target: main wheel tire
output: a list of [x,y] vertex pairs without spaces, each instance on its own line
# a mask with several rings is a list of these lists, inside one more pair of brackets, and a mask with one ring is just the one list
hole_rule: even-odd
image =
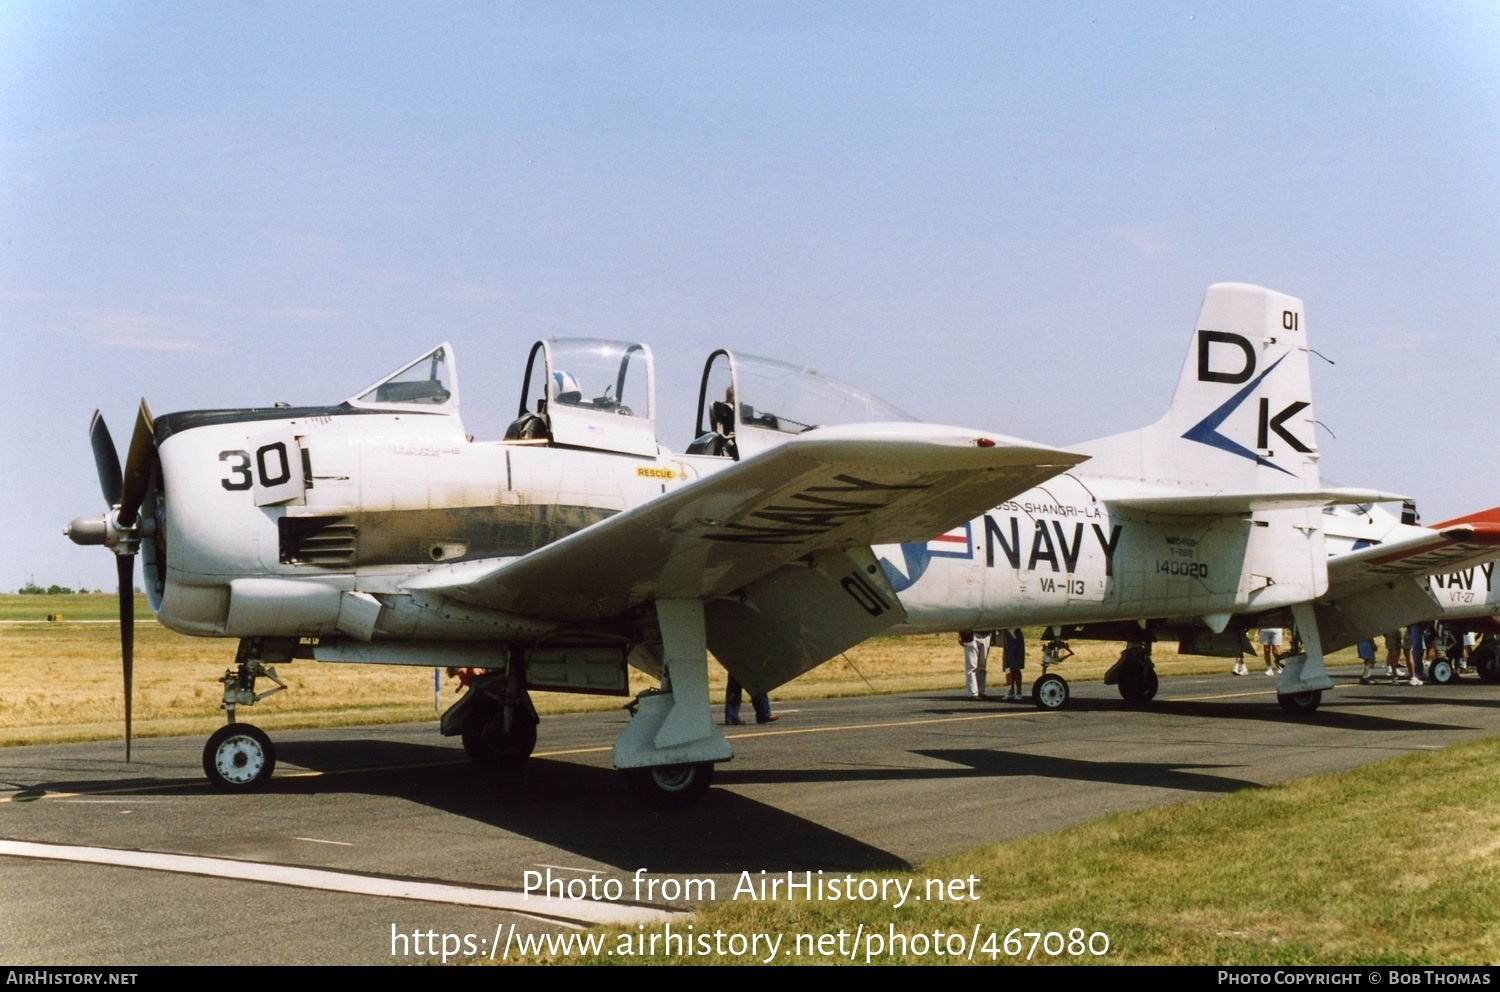
[[1446,658],[1439,658],[1429,663],[1427,680],[1438,685],[1447,685],[1456,678],[1456,672],[1452,663]]
[[1481,644],[1473,653],[1470,660],[1471,666],[1475,668],[1481,680],[1487,683],[1500,682],[1500,655],[1496,651],[1495,646],[1488,638],[1485,643]]
[[272,776],[276,761],[274,746],[267,735],[256,726],[245,724],[229,724],[219,729],[208,739],[203,752],[203,768],[210,783],[218,790],[229,792],[252,792],[263,788]]
[[1050,673],[1041,677],[1034,682],[1032,693],[1033,702],[1041,710],[1059,710],[1067,703],[1069,696],[1069,687],[1065,679],[1058,675]]
[[624,770],[627,784],[638,801],[647,806],[660,809],[679,809],[695,805],[708,790],[712,782],[714,767],[712,763],[666,765]]
[[529,720],[525,712],[516,712],[509,734],[504,729],[504,713],[499,703],[488,697],[481,697],[475,701],[465,718],[461,736],[466,754],[478,765],[491,768],[509,768],[524,762],[534,750],[537,737],[537,725]]
[[1134,705],[1142,705],[1151,701],[1158,691],[1159,679],[1153,667],[1143,663],[1122,668],[1119,676],[1118,689],[1123,699]]
[[1295,715],[1306,715],[1315,711],[1321,703],[1321,690],[1312,690],[1302,692],[1278,695],[1278,702],[1285,712]]

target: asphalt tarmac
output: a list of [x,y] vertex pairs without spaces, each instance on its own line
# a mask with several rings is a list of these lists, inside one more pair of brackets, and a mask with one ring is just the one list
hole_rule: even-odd
[[470,765],[456,739],[440,738],[431,724],[277,732],[277,775],[261,794],[223,795],[202,778],[202,738],[140,739],[127,766],[119,742],[0,749],[0,961],[7,965],[342,964],[425,963],[456,952],[487,954],[519,933],[564,932],[614,912],[647,926],[709,897],[728,899],[738,886],[821,870],[829,878],[867,869],[901,868],[982,845],[1039,835],[1111,812],[1180,803],[1500,733],[1500,688],[1468,677],[1446,687],[1360,686],[1345,668],[1313,718],[1288,718],[1263,675],[1165,678],[1155,704],[1133,709],[1101,683],[1076,683],[1068,707],[1055,713],[1003,702],[973,703],[955,692],[786,703],[776,724],[727,729],[737,757],[717,769],[715,786],[693,810],[662,812],[636,807],[609,761],[609,746],[627,718],[623,712],[543,718],[536,754],[519,773],[501,777]]

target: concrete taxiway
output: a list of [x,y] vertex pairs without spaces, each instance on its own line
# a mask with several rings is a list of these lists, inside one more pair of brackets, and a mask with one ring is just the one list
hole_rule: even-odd
[[[718,768],[714,790],[693,810],[660,813],[635,807],[609,761],[609,745],[627,718],[623,712],[545,718],[534,759],[509,778],[479,771],[429,724],[275,733],[278,773],[263,793],[231,796],[213,792],[202,778],[199,738],[139,740],[126,766],[118,742],[0,749],[0,959],[11,965],[417,963],[437,958],[438,945],[409,935],[468,935],[481,955],[507,933],[567,930],[621,908],[645,922],[687,909],[709,892],[726,899],[740,877],[904,867],[981,845],[1045,833],[1109,812],[1184,802],[1500,733],[1500,688],[1468,679],[1443,687],[1358,686],[1346,669],[1314,718],[1289,718],[1277,707],[1270,679],[1257,675],[1164,678],[1156,704],[1132,709],[1100,683],[1079,683],[1066,710],[1042,713],[1029,705],[968,702],[959,692],[786,703],[776,724],[729,730],[737,758]],[[552,882],[553,891],[607,898],[547,900],[523,892],[527,882]]]

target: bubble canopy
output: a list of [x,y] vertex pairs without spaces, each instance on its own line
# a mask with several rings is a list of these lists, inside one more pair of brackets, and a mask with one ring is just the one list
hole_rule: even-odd
[[529,356],[517,415],[521,420],[540,417],[546,419],[548,436],[555,445],[611,451],[653,457],[659,452],[654,425],[654,370],[651,350],[643,344],[592,338],[556,338],[535,342]]
[[910,422],[916,419],[901,409],[867,391],[819,373],[815,369],[720,349],[709,355],[700,387],[696,433],[700,438],[709,434],[735,437],[732,453],[742,456],[783,441],[786,435],[802,433],[820,427],[853,423]]

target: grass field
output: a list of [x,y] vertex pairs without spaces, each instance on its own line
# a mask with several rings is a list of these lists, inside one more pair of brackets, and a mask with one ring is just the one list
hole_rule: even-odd
[[[722,901],[703,907],[690,921],[695,933],[781,935],[781,949],[792,950],[798,935],[831,935],[827,946],[854,948],[854,962],[889,964],[965,964],[967,942],[980,935],[972,963],[1195,965],[1410,965],[1487,966],[1500,959],[1500,782],[1500,740],[1492,738],[1322,776],[1167,808],[1113,815],[1053,834],[975,850],[928,863],[911,873],[866,873],[858,878],[913,880],[921,893],[927,879],[974,879],[975,900],[913,902],[899,908],[882,901]],[[619,964],[619,956],[602,954],[540,955],[518,963]],[[683,964],[680,954],[630,954],[631,964]],[[606,948],[617,948],[640,931],[639,927],[602,930]],[[691,958],[694,964],[744,964],[750,957],[705,953]],[[777,958],[781,964],[847,963],[835,954]],[[906,936],[905,953],[890,953],[892,933]],[[1055,934],[1041,942],[1021,934]]]

